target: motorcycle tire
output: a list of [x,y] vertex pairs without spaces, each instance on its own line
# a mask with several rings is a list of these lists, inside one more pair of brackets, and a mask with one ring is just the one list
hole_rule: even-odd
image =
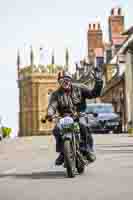
[[68,177],[71,178],[75,177],[75,171],[76,167],[75,156],[72,148],[71,141],[69,140],[65,140],[64,143],[64,160],[67,172]]
[[76,162],[77,173],[78,172],[80,174],[84,173],[85,167],[85,165],[80,162],[81,161],[77,159]]

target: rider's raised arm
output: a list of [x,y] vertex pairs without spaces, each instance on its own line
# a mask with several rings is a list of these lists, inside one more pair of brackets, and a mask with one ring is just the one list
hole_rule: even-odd
[[55,115],[56,111],[57,111],[58,103],[57,96],[55,92],[53,94],[52,92],[50,99],[47,112],[48,116],[52,116]]
[[100,96],[103,85],[103,81],[100,79],[96,79],[95,82],[94,88],[93,89],[89,89],[86,85],[83,85],[81,89],[82,95],[84,98],[89,98],[89,99],[98,97],[99,96]]

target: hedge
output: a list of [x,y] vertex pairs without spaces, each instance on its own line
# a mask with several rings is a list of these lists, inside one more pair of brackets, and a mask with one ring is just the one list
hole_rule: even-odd
[[2,129],[3,137],[9,137],[12,131],[12,129],[7,127],[1,127]]

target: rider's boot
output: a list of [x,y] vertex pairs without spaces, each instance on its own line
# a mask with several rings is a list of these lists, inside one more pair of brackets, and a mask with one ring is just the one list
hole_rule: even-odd
[[95,151],[86,151],[85,154],[86,157],[89,162],[94,162],[96,160],[96,156],[94,152]]
[[96,156],[95,152],[94,148],[95,150],[95,147],[92,135],[90,134],[88,134],[87,142],[86,149],[86,157],[89,162],[94,162],[96,160]]
[[62,165],[64,161],[64,154],[61,152],[57,158],[55,162],[56,165]]
[[80,151],[82,152],[83,156],[85,156],[88,161],[90,162],[94,162],[96,159],[95,151],[91,148],[89,148],[91,147],[87,148],[85,146],[84,144],[81,148],[80,146]]

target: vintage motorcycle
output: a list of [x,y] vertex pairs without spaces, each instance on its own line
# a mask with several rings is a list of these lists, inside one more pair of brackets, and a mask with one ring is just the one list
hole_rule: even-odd
[[[67,174],[67,176],[71,178],[76,176],[76,169],[78,173],[81,174],[84,172],[85,168],[85,166],[89,164],[89,162],[83,154],[81,153],[80,148],[81,137],[80,136],[80,129],[79,124],[77,118],[75,120],[71,115],[67,114],[62,117],[57,117],[59,116],[53,117],[53,119],[57,118],[56,119],[58,122],[59,127],[62,140],[63,144],[64,154],[64,168],[66,168]],[[45,117],[45,120],[42,120],[43,123],[45,123],[47,119]]]

